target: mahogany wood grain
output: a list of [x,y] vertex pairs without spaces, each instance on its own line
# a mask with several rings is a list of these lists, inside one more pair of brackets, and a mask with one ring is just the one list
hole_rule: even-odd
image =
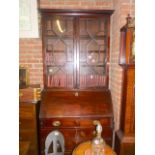
[[[115,145],[115,149],[118,155],[134,155],[135,153],[135,69],[134,58],[131,54],[132,50],[132,43],[133,39],[134,27],[132,27],[131,22],[127,21],[130,25],[125,25],[121,30],[121,41],[120,60],[120,66],[122,67],[123,71],[122,95],[121,108],[120,127],[120,129],[116,132]],[[132,18],[128,17],[127,19],[129,20]]]
[[31,102],[36,103],[38,103],[36,102],[40,100],[41,90],[40,85],[38,84],[32,84],[34,85],[29,85],[25,88],[19,89],[19,101],[22,102],[28,102],[33,103]]
[[[40,155],[44,155],[45,139],[50,132],[54,130],[59,130],[63,133],[65,140],[65,155],[70,155],[76,145],[86,140],[91,140],[94,136],[95,127],[93,124],[93,120],[99,120],[103,127],[103,136],[108,144],[112,145],[113,129],[114,125],[113,120],[113,113],[111,95],[110,91],[108,89],[109,72],[110,46],[110,16],[114,10],[99,10],[101,11],[93,10],[71,10],[73,11],[65,10],[46,10],[41,10],[42,14],[42,25],[43,57],[43,66],[44,90],[42,93],[39,117],[39,133]],[[81,39],[92,40],[93,43],[97,38],[100,43],[96,46],[105,45],[105,48],[97,52],[102,54],[101,59],[104,52],[105,56],[104,61],[99,59],[95,62],[101,61],[103,65],[98,64],[101,70],[99,73],[94,71],[92,64],[84,64],[90,66],[85,66],[87,71],[82,71],[81,67],[83,67],[82,60],[80,60],[80,52],[84,50],[86,59],[86,50],[80,48],[82,47],[80,43]],[[80,20],[84,20],[84,23],[88,25],[88,19],[90,21],[93,26],[93,31],[100,27],[98,31],[102,31],[102,35],[96,35],[97,31],[93,37],[90,31],[89,35],[80,34],[83,30],[80,24]],[[56,17],[60,17],[60,21],[63,26],[64,20],[66,23],[66,33],[69,28],[71,33],[57,34],[53,28]],[[60,40],[65,44],[65,39],[72,40],[68,43],[74,46],[73,48],[67,47],[67,43],[59,49],[54,47],[56,44],[51,41],[46,41],[50,38]],[[50,49],[53,54],[57,53],[57,60],[61,60],[64,64],[68,64],[73,70],[69,68],[69,76],[63,65],[58,61],[57,62],[54,55],[52,59],[56,60],[49,64],[50,54],[49,55]],[[73,59],[71,59],[69,64],[60,52],[65,53],[68,48],[73,55]],[[87,79],[87,76],[92,72],[88,71],[91,68],[94,75],[93,80]],[[56,73],[63,70],[59,75],[53,73],[54,66],[59,69]],[[94,52],[96,54],[97,48],[91,49],[87,53]],[[100,23],[100,26],[96,26],[95,22]],[[70,21],[70,27],[67,25],[69,19]],[[52,49],[49,48],[48,44],[52,45]],[[69,78],[69,81],[66,80],[65,76]],[[102,22],[104,23],[101,28],[101,23]],[[50,29],[51,35],[49,32]]]
[[123,86],[122,101],[121,116],[120,129],[116,132],[115,149],[118,154],[119,155],[134,155],[135,153],[135,109],[134,111],[135,107],[135,66],[133,65],[122,65],[124,74]]
[[[43,92],[42,96],[42,100],[40,117],[44,118],[58,117],[78,117],[84,116],[88,117],[94,115],[95,115],[95,117],[99,116],[103,116],[104,113],[104,117],[111,117],[113,114],[111,100],[111,96],[110,91],[106,90],[104,91],[57,91],[47,91]],[[75,96],[76,93],[78,93],[78,96]],[[52,109],[51,107],[52,104]]]
[[[70,154],[76,145],[82,142],[87,140],[91,140],[95,135],[94,130],[95,132],[95,127],[93,124],[93,120],[99,120],[103,127],[103,133],[102,135],[105,139],[108,144],[112,146],[113,128],[113,115],[111,99],[111,95],[109,90],[95,91],[81,91],[83,90],[77,91],[66,91],[47,90],[42,93],[42,101],[40,109],[39,122],[40,128],[39,132],[40,138],[40,151],[41,155],[44,155],[44,147],[45,139],[50,131],[54,130],[58,130],[63,133],[65,140],[65,146],[66,154]],[[54,126],[55,120],[60,122],[59,126]]]
[[135,107],[135,66],[133,65],[123,65],[123,80],[123,87],[122,99],[121,116],[120,129],[116,132],[115,149],[118,154],[119,155],[134,155],[135,153],[135,109],[134,111]]
[[30,142],[28,141],[21,141],[23,142],[19,142],[19,155],[27,155],[30,145]]
[[20,102],[19,105],[19,141],[21,142],[25,141],[29,141],[30,145],[29,150],[27,154],[28,155],[38,155],[38,135],[37,118],[37,104],[29,102]]
[[40,9],[40,11],[44,14],[49,14],[53,13],[51,14],[62,15],[70,15],[74,16],[72,15],[78,16],[76,15],[80,16],[79,15],[83,16],[81,15],[86,15],[90,16],[95,15],[99,16],[99,15],[103,16],[104,15],[108,15],[108,16],[112,14],[113,14],[114,10],[72,10],[58,9],[51,9],[53,10],[49,9]]

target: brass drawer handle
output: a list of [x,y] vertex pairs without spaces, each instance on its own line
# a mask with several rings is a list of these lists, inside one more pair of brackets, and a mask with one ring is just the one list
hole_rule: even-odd
[[58,127],[62,124],[61,123],[60,121],[54,121],[52,124],[53,126]]

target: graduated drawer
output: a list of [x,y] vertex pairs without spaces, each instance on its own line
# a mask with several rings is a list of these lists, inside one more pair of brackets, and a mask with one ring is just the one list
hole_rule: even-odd
[[80,128],[81,127],[94,127],[95,126],[94,122],[97,121],[99,121],[102,125],[104,127],[111,127],[112,125],[112,118],[108,117],[106,118],[83,118],[78,120]]
[[[79,137],[79,139],[84,140],[89,140],[96,136],[95,128],[80,128],[82,129],[78,129],[77,132],[77,133]],[[111,128],[104,128],[102,132],[102,136],[105,140],[106,139],[112,138],[113,132]]]
[[40,119],[40,126],[41,128],[54,127],[68,128],[77,127],[94,127],[94,121],[98,120],[99,121],[101,122],[102,126],[107,127],[112,126],[112,118],[108,117],[110,118],[54,118],[44,119]]
[[25,119],[27,118],[23,119],[24,118],[21,119],[20,117],[19,121],[19,125],[20,129],[34,129],[35,127],[34,120],[30,119]]
[[66,119],[62,118],[50,118],[48,119],[40,119],[40,127],[43,128],[59,127],[70,128],[78,126],[78,124],[77,120],[70,118],[64,118]]

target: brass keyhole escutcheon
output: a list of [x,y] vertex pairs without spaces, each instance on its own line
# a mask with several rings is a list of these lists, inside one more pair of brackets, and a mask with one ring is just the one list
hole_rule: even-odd
[[78,92],[75,92],[75,96],[78,97],[79,96]]

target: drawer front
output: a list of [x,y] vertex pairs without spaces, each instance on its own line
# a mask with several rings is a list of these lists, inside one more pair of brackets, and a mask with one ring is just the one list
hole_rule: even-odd
[[[96,136],[95,129],[96,128],[85,128],[81,129],[78,129],[77,134],[77,138],[79,143],[84,141],[91,140]],[[102,136],[104,139],[104,140],[108,139],[112,139],[113,132],[112,129],[108,128],[104,128],[104,130],[102,132]]]
[[65,151],[71,153],[75,147],[76,146],[80,143],[88,140],[92,140],[95,135],[96,135],[94,121],[97,120],[101,122],[103,129],[102,136],[105,140],[107,144],[112,145],[113,130],[112,125],[113,125],[113,121],[112,117],[101,118],[99,117],[93,117],[95,118],[89,117],[91,118],[40,118],[40,151],[42,155],[44,155],[45,144],[45,140],[47,136],[50,132],[54,130],[58,130],[64,135],[65,141]]
[[91,119],[93,118],[89,119],[85,119],[87,118],[83,119],[80,119],[79,122],[80,127],[94,127],[95,125],[94,126],[94,121],[99,121],[102,125],[104,127],[108,127],[112,126],[112,118],[97,118]]
[[41,128],[45,128],[50,127],[48,128],[55,127],[67,128],[80,127],[94,127],[94,121],[96,120],[100,121],[103,127],[107,127],[112,126],[112,118],[82,118],[84,119],[78,118],[51,118],[49,119],[40,119],[40,126]]
[[78,126],[78,121],[74,119],[70,118],[64,118],[66,119],[62,118],[64,119],[60,118],[53,118],[51,119],[41,119],[40,122],[40,127],[43,128],[59,127],[70,128],[77,126]]
[[[95,128],[83,128],[73,129],[69,129],[59,128],[58,130],[63,134],[65,141],[65,151],[70,152],[72,152],[76,145],[80,143],[88,140],[92,140],[95,135],[94,130],[95,132]],[[45,144],[45,140],[47,136],[51,131],[56,130],[56,128],[52,128],[50,129],[44,129],[40,130],[40,153],[41,151],[43,155],[44,154]],[[102,131],[102,136],[106,142],[107,144],[112,145],[112,138],[113,132],[111,128],[104,128],[103,133]]]
[[35,125],[34,120],[30,119],[25,119],[21,118],[23,119],[19,119],[19,124],[20,130],[25,129],[35,129]]

